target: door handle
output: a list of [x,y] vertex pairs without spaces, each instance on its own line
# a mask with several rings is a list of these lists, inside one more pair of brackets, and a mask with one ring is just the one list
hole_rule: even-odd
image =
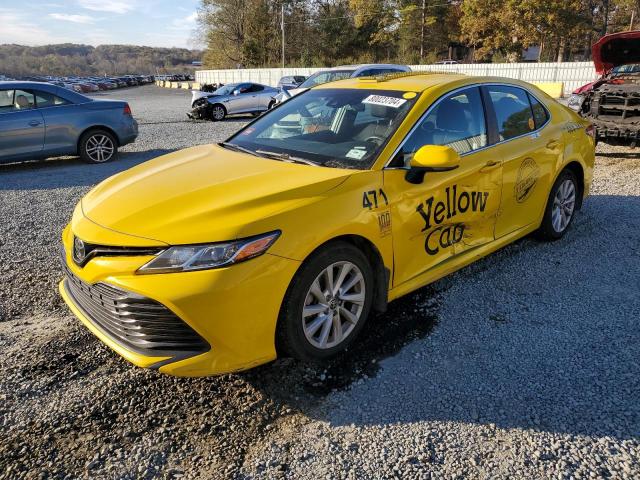
[[487,172],[499,166],[501,166],[501,162],[496,160],[490,160],[485,163],[485,164],[480,170],[481,173]]
[[546,146],[549,149],[554,149],[558,147],[559,145],[559,141],[555,139],[553,139],[549,141]]
[[42,123],[41,122],[37,120],[30,120],[28,124],[33,127],[38,126]]

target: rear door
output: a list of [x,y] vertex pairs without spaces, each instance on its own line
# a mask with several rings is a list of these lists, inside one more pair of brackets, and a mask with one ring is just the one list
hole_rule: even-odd
[[260,111],[267,110],[269,104],[273,98],[270,90],[265,90],[265,86],[258,84],[252,84],[249,90],[252,98],[252,103],[251,108],[255,111]]
[[506,235],[538,221],[545,206],[556,165],[563,155],[563,131],[559,125],[552,125],[549,121],[549,113],[539,101],[523,88],[509,85],[488,85],[483,87],[486,100],[494,114],[498,136],[498,144],[493,147],[503,160],[503,190],[501,203],[496,224],[496,239]]
[[10,160],[16,158],[27,158],[31,153],[36,157],[43,151],[45,132],[45,126],[43,116],[35,107],[34,95],[29,91],[18,89],[0,89],[0,160]]

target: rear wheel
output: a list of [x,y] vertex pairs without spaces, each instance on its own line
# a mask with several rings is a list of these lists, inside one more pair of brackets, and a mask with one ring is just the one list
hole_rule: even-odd
[[213,121],[220,121],[225,119],[227,113],[226,110],[223,105],[217,104],[216,104],[211,107],[211,117]]
[[336,242],[317,252],[302,265],[291,283],[284,300],[278,323],[278,346],[285,353],[301,360],[320,360],[330,358],[347,348],[355,339],[364,326],[370,311],[373,298],[374,285],[372,269],[365,255],[351,244],[344,242]]
[[115,138],[109,131],[98,129],[92,130],[84,134],[81,139],[79,145],[79,153],[82,160],[87,163],[104,163],[113,159],[117,153],[117,143]]
[[543,220],[537,235],[544,240],[556,240],[561,238],[565,234],[574,218],[577,204],[579,191],[577,181],[574,173],[569,170],[563,170],[552,187],[548,200]]

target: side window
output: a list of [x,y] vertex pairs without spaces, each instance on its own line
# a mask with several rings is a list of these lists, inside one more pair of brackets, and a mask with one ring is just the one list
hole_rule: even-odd
[[507,140],[533,131],[536,127],[529,101],[528,94],[523,90],[517,87],[501,86],[489,86],[487,88],[495,111],[498,131],[500,141]]
[[248,83],[244,83],[238,85],[235,90],[237,90],[242,94],[248,93],[251,86],[252,85]]
[[0,113],[8,112],[13,110],[14,100],[14,90],[0,90]]
[[546,109],[537,99],[530,95],[528,95],[530,101],[534,119],[536,128],[537,129],[541,127],[546,123],[549,118],[549,115]]
[[14,110],[22,110],[31,109],[35,107],[35,98],[32,92],[20,90],[15,90]]
[[265,89],[264,88],[262,85],[255,84],[251,84],[251,86],[248,91],[251,92],[259,92]]
[[445,145],[452,148],[462,155],[486,146],[487,142],[486,126],[483,107],[480,93],[478,87],[472,87],[444,98],[428,114],[410,136],[402,147],[402,152],[406,166],[413,155],[423,145]]
[[38,108],[42,108],[55,106],[64,105],[68,104],[69,102],[59,97],[48,92],[40,91],[35,91],[36,105]]

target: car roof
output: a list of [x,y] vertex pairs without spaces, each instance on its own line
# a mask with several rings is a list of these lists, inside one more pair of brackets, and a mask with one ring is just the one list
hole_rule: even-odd
[[27,89],[32,88],[37,88],[54,93],[58,88],[57,86],[51,83],[47,82],[25,81],[0,81],[0,88],[23,88]]
[[518,86],[531,90],[533,86],[524,82],[512,79],[500,77],[485,77],[469,76],[462,74],[433,72],[402,72],[400,73],[383,75],[375,77],[364,77],[352,78],[331,82],[314,87],[316,89],[323,88],[362,89],[409,91],[422,92],[433,87],[451,84],[453,89],[469,85],[485,83],[497,83]]

